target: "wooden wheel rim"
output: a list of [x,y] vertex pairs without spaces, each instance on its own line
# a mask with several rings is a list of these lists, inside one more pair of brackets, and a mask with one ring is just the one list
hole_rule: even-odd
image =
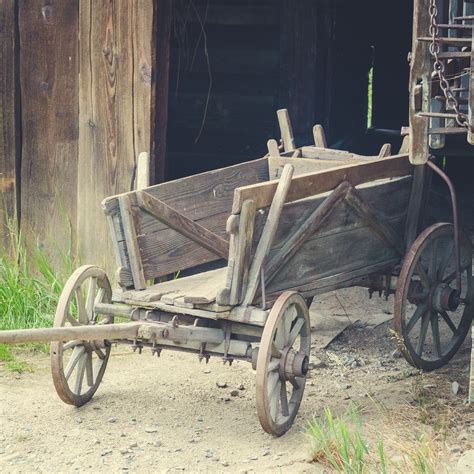
[[[453,224],[439,223],[428,228],[420,234],[405,257],[399,279],[399,284],[395,293],[394,326],[398,335],[400,348],[405,357],[410,364],[417,368],[429,371],[442,367],[454,356],[468,333],[474,312],[474,290],[472,282],[472,249],[470,241],[464,232],[460,231],[461,274],[465,276],[463,280],[464,306],[458,325],[454,324],[450,319],[453,329],[452,330],[444,316],[434,310],[426,303],[420,303],[414,313],[408,315],[407,306],[409,287],[419,264],[424,251],[438,239],[454,236]],[[439,351],[437,358],[431,359],[423,357],[426,335],[431,328],[433,343],[436,351]],[[444,320],[452,332],[452,337],[443,349],[438,324]],[[418,340],[423,339],[415,348],[409,335],[415,330],[415,325],[420,320],[420,336]],[[443,274],[440,278],[429,276],[433,287],[442,280],[454,281],[453,274],[446,278]],[[449,263],[449,255],[437,263],[445,266],[445,270]],[[431,271],[436,275],[439,271],[436,265],[436,257]],[[411,319],[417,317],[416,323],[410,323]],[[435,333],[439,334],[435,343]],[[431,254],[436,255],[433,249]],[[428,306],[424,310],[423,305]]]
[[[294,347],[299,338],[299,352],[305,354],[309,361],[310,351],[310,322],[308,308],[303,298],[297,292],[284,292],[276,301],[270,313],[264,328],[258,353],[256,381],[256,401],[258,418],[264,430],[268,433],[279,436],[285,433],[291,426],[297,414],[302,399],[307,375],[296,377],[292,381],[282,380],[281,369],[281,364],[276,361],[281,358],[284,348],[288,351],[288,347]],[[281,355],[275,354],[275,345],[281,346],[282,342],[278,335],[278,329],[285,329],[280,333],[285,335],[282,350],[278,349]],[[292,387],[290,398],[286,393],[286,386]],[[285,416],[283,406],[285,397],[288,410]],[[282,326],[286,321],[287,327]],[[293,343],[289,342],[292,337]],[[296,337],[292,331],[296,333]]]
[[[81,406],[90,400],[99,386],[104,374],[110,353],[110,344],[106,341],[78,341],[60,342],[51,342],[51,365],[53,381],[59,397],[66,403],[77,406]],[[61,327],[68,323],[72,325],[91,324],[97,324],[98,315],[93,311],[93,303],[110,303],[112,294],[109,281],[104,271],[97,266],[82,266],[75,271],[67,281],[61,294],[55,315],[54,326]],[[64,367],[65,352],[72,350],[68,366]],[[71,310],[75,300],[78,315],[77,319]],[[74,373],[76,382],[72,389],[69,379]],[[83,289],[88,281],[87,290],[85,301]],[[113,321],[109,318],[100,322],[106,324]],[[83,391],[84,379],[88,388]],[[78,298],[82,299],[82,306],[79,302]],[[95,356],[96,363],[92,364]]]

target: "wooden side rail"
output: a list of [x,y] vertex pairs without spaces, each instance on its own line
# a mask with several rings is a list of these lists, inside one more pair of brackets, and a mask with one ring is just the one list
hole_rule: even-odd
[[229,253],[229,242],[175,210],[157,198],[145,191],[137,191],[136,195],[138,204],[141,209],[149,213],[169,227],[182,234],[204,248],[208,250],[221,258],[228,259]]
[[[398,155],[368,162],[352,164],[300,175],[293,178],[287,197],[286,202],[298,200],[333,190],[343,181],[348,181],[354,186],[380,179],[405,176],[413,173],[413,167],[410,163],[407,155]],[[232,213],[237,215],[241,210],[243,202],[248,199],[254,199],[257,209],[266,208],[271,204],[277,188],[279,180],[268,181],[235,189]]]

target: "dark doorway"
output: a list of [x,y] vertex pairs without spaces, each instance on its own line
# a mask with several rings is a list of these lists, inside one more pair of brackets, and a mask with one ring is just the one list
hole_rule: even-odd
[[[302,0],[297,2],[286,0],[175,0],[173,4],[170,63],[168,136],[166,163],[166,180],[172,179],[261,157],[266,153],[266,140],[279,137],[276,119],[276,109],[289,107],[298,146],[311,143],[311,124],[323,122],[331,146],[367,154],[375,154],[383,143],[391,141],[396,149],[400,142],[397,132],[408,123],[408,71],[407,56],[411,46],[412,2],[401,2],[394,8],[381,1],[350,2],[343,0]],[[372,108],[372,127],[377,130],[367,130],[369,94],[369,71],[373,68]]]

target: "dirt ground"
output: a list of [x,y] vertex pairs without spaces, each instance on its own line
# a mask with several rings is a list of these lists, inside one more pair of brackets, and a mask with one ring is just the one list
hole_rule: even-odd
[[[382,436],[389,456],[398,462],[417,444],[415,439],[423,439],[429,456],[437,463],[436,472],[473,472],[474,420],[472,408],[466,405],[469,368],[470,336],[465,342],[455,359],[446,367],[434,373],[422,374],[411,368],[397,353],[390,329],[390,320],[394,300],[368,299],[363,289],[350,289],[327,295],[315,301],[312,308],[313,340],[312,369],[298,417],[292,429],[282,438],[273,438],[262,431],[256,415],[255,402],[255,374],[247,362],[235,362],[231,368],[215,358],[207,365],[198,363],[197,356],[167,351],[159,358],[151,357],[148,350],[139,355],[122,346],[114,349],[102,384],[91,403],[78,409],[63,404],[56,396],[49,372],[48,356],[20,354],[34,368],[32,373],[14,374],[0,367],[0,471],[5,472],[180,472],[329,472],[323,465],[310,463],[311,445],[306,430],[308,420],[329,408],[337,415],[345,413],[351,405],[359,407],[368,444]],[[325,317],[346,328],[328,347],[323,347],[331,337],[317,329]],[[457,382],[460,387],[458,394],[453,394],[452,383]]]

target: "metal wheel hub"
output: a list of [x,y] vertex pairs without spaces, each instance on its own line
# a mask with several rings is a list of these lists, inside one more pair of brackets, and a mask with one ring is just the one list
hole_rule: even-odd
[[290,347],[285,347],[282,352],[279,367],[279,372],[281,380],[292,380],[296,377],[305,377],[307,374],[309,366],[309,356],[303,351],[296,351]]
[[433,289],[430,293],[429,300],[429,304],[430,308],[434,310],[439,312],[444,311],[455,311],[458,307],[460,303],[459,293],[457,289],[452,289],[448,284],[444,283],[438,283]]

